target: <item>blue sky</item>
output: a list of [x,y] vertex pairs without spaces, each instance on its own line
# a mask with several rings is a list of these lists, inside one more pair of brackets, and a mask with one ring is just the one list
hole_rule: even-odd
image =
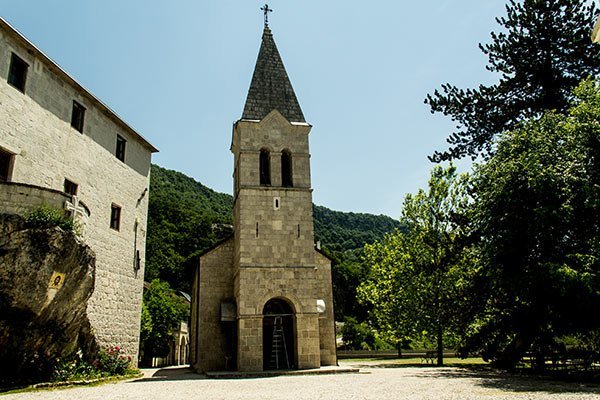
[[[485,70],[486,60],[476,44],[489,41],[489,32],[499,29],[494,18],[503,14],[505,0],[409,1],[271,0],[270,26],[307,121],[314,126],[311,134],[312,172],[315,203],[337,210],[385,214],[398,218],[404,196],[425,186],[432,165],[426,157],[436,149],[445,149],[445,140],[454,126],[448,118],[431,114],[423,98],[446,81],[465,88],[495,81],[496,77]],[[263,26],[260,8],[265,1],[243,0],[112,0],[92,1],[70,0],[0,0],[1,15],[159,149],[152,162],[187,174],[218,191],[232,193],[232,156],[229,150],[232,123],[240,118],[258,52]]]

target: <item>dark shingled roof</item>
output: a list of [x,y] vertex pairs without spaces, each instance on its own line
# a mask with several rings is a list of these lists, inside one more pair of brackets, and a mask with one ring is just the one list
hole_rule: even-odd
[[276,108],[289,122],[306,122],[281,58],[269,27],[265,27],[262,38],[262,42],[244,109],[242,119],[261,120]]

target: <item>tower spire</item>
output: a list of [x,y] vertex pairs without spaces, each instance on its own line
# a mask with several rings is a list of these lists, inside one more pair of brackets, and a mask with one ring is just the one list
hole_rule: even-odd
[[[266,19],[261,46],[243,112],[242,119],[261,120],[276,108],[289,122],[306,122],[274,40]],[[266,4],[264,9],[269,9]],[[268,11],[264,11],[266,16]]]

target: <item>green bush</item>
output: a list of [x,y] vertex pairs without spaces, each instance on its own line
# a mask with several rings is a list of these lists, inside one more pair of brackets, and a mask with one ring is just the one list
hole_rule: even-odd
[[394,348],[390,344],[380,338],[376,331],[370,327],[364,322],[359,323],[354,317],[346,317],[344,320],[344,325],[341,331],[343,340],[347,350],[386,350]]
[[69,359],[61,360],[57,363],[52,376],[53,381],[73,381],[95,379],[116,376],[124,376],[136,373],[138,370],[131,365],[132,358],[123,354],[123,352],[119,346],[110,346],[98,351],[94,360],[90,363],[82,358],[81,352],[79,352]]
[[65,211],[60,209],[51,207],[46,205],[42,205],[31,210],[27,215],[25,219],[26,225],[31,228],[42,228],[40,229],[58,227],[65,231],[71,231],[76,232],[76,225],[71,217],[65,214]]

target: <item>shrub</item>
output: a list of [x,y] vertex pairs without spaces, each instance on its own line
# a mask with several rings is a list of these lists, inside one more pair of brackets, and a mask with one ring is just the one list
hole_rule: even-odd
[[102,372],[103,372],[109,375],[124,375],[131,370],[131,356],[125,356],[119,346],[109,346],[98,352],[97,357],[93,362],[92,365]]
[[58,227],[65,231],[71,231],[76,232],[76,225],[74,222],[63,210],[45,205],[42,205],[31,210],[27,215],[25,219],[26,225],[31,228],[45,228]]
[[123,376],[132,374],[138,372],[131,364],[132,358],[123,354],[123,352],[119,346],[110,346],[98,351],[94,360],[90,363],[82,358],[81,350],[71,358],[59,361],[56,365],[52,378],[55,381],[72,381],[94,379],[115,376]]

